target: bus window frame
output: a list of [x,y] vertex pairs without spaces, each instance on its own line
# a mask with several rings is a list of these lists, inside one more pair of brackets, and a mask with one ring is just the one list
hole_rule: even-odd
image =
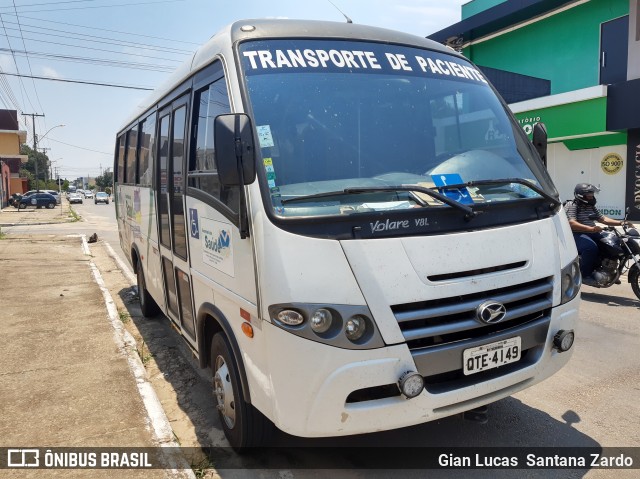
[[230,112],[234,110],[227,73],[224,65],[224,61],[221,57],[216,56],[211,64],[199,71],[192,77],[193,81],[191,100],[192,102],[190,124],[190,142],[187,161],[186,177],[186,194],[200,201],[213,208],[231,222],[234,226],[239,227],[240,225],[239,204],[237,213],[231,209],[231,208],[214,196],[201,189],[189,185],[189,177],[195,176],[198,173],[191,174],[190,166],[192,158],[195,156],[195,149],[197,145],[197,135],[198,119],[196,115],[195,101],[196,95],[204,91],[212,84],[222,79],[224,80],[229,102]]
[[[138,140],[136,168],[136,186],[154,188],[155,170],[155,155],[151,153],[156,153],[155,148],[157,137],[158,120],[157,116],[158,112],[155,108],[150,110],[146,116],[138,120]],[[140,180],[141,176],[140,167],[140,150],[142,146],[142,141],[144,129],[143,126],[153,117],[153,137],[148,150],[147,169],[150,169],[151,173],[150,183],[146,184],[141,184]]]

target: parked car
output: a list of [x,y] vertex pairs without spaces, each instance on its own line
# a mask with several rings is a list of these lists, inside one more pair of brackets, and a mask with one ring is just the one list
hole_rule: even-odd
[[55,208],[56,204],[56,200],[54,196],[48,193],[41,192],[28,195],[24,195],[17,204],[18,209],[25,209],[31,206],[38,208],[46,207],[50,209]]
[[83,199],[82,195],[76,192],[77,193],[73,193],[69,194],[68,198],[69,204],[78,203],[82,204],[83,203]]
[[95,194],[94,204],[99,204],[97,203],[102,202],[106,204],[109,204],[109,195],[106,194],[108,193],[103,192],[99,192]]
[[85,199],[93,199],[94,197],[94,193],[92,191],[86,190],[85,191],[84,195]]
[[56,203],[59,204],[60,204],[60,195],[57,191],[53,190],[41,190],[43,191],[50,194],[56,198]]

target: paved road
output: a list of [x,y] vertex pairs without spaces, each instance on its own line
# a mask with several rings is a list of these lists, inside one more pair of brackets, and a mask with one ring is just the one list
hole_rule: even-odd
[[[581,312],[582,324],[578,332],[574,355],[569,365],[558,374],[543,383],[492,405],[489,412],[489,423],[485,425],[469,422],[456,417],[403,429],[359,436],[333,439],[301,439],[278,433],[273,443],[280,446],[403,446],[576,447],[640,447],[640,356],[637,351],[640,344],[640,302],[636,299],[627,283],[609,289],[601,290],[583,287]],[[135,324],[154,355],[158,388],[163,389],[169,381],[172,392],[158,393],[182,445],[225,446],[213,405],[207,396],[210,386],[208,372],[188,371],[188,365],[194,365],[189,353],[171,333],[167,321],[144,322],[136,320]],[[90,234],[96,232],[119,252],[119,243],[112,204],[106,206],[88,203],[75,207],[85,221],[55,226],[55,231]],[[637,477],[638,470],[591,469],[564,471],[537,470],[519,471],[518,477],[586,477],[590,478]],[[473,477],[515,477],[512,471],[476,471]],[[460,477],[460,471],[434,471],[433,477]],[[261,470],[259,477],[282,477],[281,471]],[[318,477],[313,471],[296,470],[296,477]],[[368,471],[367,476],[388,477],[381,471]],[[38,230],[52,232],[52,228],[29,227],[33,233]],[[181,366],[177,368],[175,356],[182,352]],[[122,286],[114,283],[115,293],[122,295]],[[154,346],[154,337],[162,335],[162,343]],[[235,477],[234,471],[227,471],[224,477]],[[352,474],[342,470],[341,478]],[[406,471],[403,476],[421,473]]]

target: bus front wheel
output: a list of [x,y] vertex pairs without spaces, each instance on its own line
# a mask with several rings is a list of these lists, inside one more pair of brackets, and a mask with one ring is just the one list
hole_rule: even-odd
[[211,366],[213,377],[213,390],[214,402],[217,408],[223,430],[231,446],[238,452],[242,452],[247,448],[260,446],[265,443],[272,430],[272,423],[253,406],[246,402],[242,390],[237,363],[226,338],[222,333],[216,333],[212,339],[211,352]]
[[142,263],[138,259],[137,270],[137,275],[136,273],[140,308],[144,317],[148,318],[156,316],[160,311],[158,306],[147,290],[144,275]]

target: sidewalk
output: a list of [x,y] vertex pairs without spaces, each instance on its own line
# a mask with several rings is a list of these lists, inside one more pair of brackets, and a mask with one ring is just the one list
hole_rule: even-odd
[[[0,334],[3,338],[3,352],[0,364],[0,401],[3,413],[0,418],[0,447],[142,447],[171,446],[173,441],[155,420],[149,418],[148,398],[141,398],[145,380],[136,369],[137,356],[129,353],[126,336],[116,329],[119,325],[105,300],[100,274],[83,247],[82,239],[77,237],[7,235],[0,243]],[[74,470],[28,470],[3,470],[14,473],[16,477],[82,477],[100,475],[107,477],[159,477],[173,472],[164,470]],[[40,220],[55,219],[60,207],[55,210],[16,211],[15,216],[31,224],[31,217]],[[2,212],[1,219],[15,214]]]
[[0,227],[4,226],[6,227],[20,225],[36,225],[62,223],[75,221],[69,210],[69,203],[63,198],[61,205],[57,205],[55,209],[49,209],[45,208],[37,209],[32,207],[24,209],[18,209],[11,206],[0,209]]

